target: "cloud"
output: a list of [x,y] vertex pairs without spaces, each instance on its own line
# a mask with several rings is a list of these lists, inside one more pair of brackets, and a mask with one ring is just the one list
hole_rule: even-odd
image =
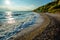
[[32,10],[35,8],[35,5],[31,4],[33,5],[25,6],[0,6],[0,8],[11,10],[23,11],[27,11]]

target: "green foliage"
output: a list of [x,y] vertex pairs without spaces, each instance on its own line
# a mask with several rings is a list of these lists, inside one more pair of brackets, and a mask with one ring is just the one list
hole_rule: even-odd
[[60,11],[60,0],[55,0],[55,1],[47,4],[38,8],[32,11],[39,12],[51,12],[56,13],[54,12]]

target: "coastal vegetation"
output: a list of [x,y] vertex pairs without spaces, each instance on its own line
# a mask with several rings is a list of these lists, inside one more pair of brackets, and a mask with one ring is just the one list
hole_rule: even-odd
[[48,12],[53,13],[60,12],[60,0],[54,0],[54,1],[42,6],[32,11],[37,12]]

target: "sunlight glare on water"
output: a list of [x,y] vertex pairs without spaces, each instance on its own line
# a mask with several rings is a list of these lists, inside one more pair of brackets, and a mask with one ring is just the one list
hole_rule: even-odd
[[15,21],[13,17],[12,16],[12,12],[5,12],[6,14],[7,23],[10,24],[16,23],[15,22]]

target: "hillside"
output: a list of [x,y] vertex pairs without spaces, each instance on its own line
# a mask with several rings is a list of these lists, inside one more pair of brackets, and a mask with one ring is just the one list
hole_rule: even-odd
[[32,11],[37,12],[53,12],[51,13],[59,12],[60,10],[60,0],[59,0],[52,2],[40,7]]

